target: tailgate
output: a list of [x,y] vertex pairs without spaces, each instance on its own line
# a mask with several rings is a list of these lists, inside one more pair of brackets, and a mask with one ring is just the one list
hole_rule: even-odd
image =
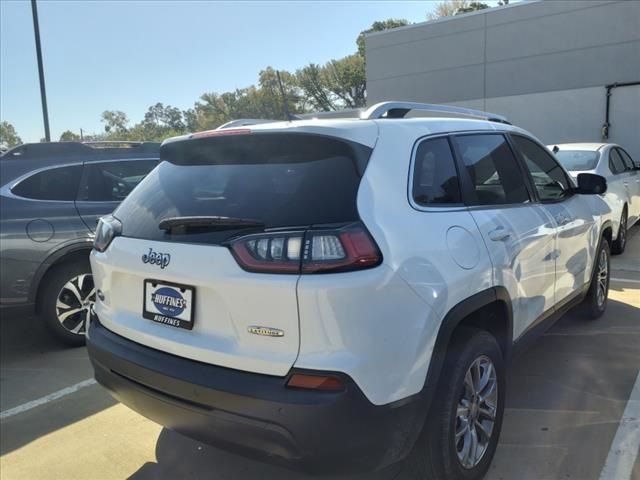
[[[96,303],[95,310],[102,324],[108,329],[133,341],[168,353],[198,361],[251,372],[282,376],[286,375],[297,357],[299,345],[299,328],[296,295],[297,275],[258,274],[245,271],[240,268],[227,247],[220,246],[184,244],[117,237],[104,253],[94,251],[90,258],[96,286],[104,295],[104,300]],[[192,330],[156,322],[143,316],[145,300],[145,280],[193,288],[192,311]],[[143,256],[151,251],[163,255],[164,262],[143,262]],[[282,336],[265,335],[276,331],[284,332]],[[274,331],[265,331],[251,327],[268,327]]]

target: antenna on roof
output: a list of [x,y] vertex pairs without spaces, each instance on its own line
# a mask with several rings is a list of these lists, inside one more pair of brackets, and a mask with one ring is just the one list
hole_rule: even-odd
[[276,74],[279,86],[283,101],[283,108],[286,119],[290,121],[296,119],[298,118],[290,114],[288,107],[288,100],[285,93],[280,74],[278,70],[276,70]]

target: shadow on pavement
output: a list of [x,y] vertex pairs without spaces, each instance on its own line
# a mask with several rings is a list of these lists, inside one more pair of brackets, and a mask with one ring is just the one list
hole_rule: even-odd
[[[19,317],[5,318],[4,313],[0,323],[0,411],[5,411],[40,398],[93,377],[93,373],[84,347],[76,348],[67,348],[51,337],[37,317]],[[47,434],[79,421],[117,403],[96,384],[73,393],[73,401],[58,400],[6,418],[1,421],[0,434],[0,455],[4,455]]]
[[237,456],[192,440],[169,430],[163,429],[157,441],[156,448],[156,463],[148,462],[130,477],[130,480],[171,480],[179,478],[218,480],[235,479],[252,480],[256,479],[265,480],[366,480],[399,480],[401,466],[393,466],[383,471],[371,474],[344,476],[309,476],[272,465],[250,460],[243,457]]

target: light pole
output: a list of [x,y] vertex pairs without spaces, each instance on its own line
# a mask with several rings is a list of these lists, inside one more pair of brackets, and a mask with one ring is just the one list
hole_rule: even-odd
[[45,135],[45,139],[47,142],[51,142],[50,135],[48,113],[45,84],[43,66],[41,47],[39,28],[37,9],[36,0],[31,0],[32,12],[34,28],[37,58],[39,74],[40,89]]

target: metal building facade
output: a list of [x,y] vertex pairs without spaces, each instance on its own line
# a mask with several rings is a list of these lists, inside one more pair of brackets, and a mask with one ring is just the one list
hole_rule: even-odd
[[[607,85],[640,82],[640,1],[630,0],[607,1],[545,0],[518,3],[505,7],[491,9],[368,35],[366,39],[368,105],[385,100],[399,100],[460,105],[489,111],[505,115],[514,123],[534,133],[545,143],[603,141],[606,107]],[[609,141],[623,144],[636,160],[640,159],[640,85],[611,88]]]

